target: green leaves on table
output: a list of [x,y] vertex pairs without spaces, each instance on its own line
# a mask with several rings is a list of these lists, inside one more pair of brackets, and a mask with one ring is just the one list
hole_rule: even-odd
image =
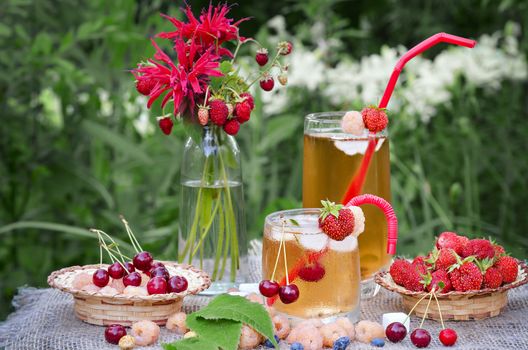
[[251,327],[274,343],[277,349],[279,347],[274,338],[274,328],[272,323],[270,317],[264,307],[260,304],[252,302],[242,297],[224,294],[218,296],[214,299],[204,308],[194,313],[188,315],[186,323],[188,328],[197,333],[196,337],[186,339],[175,342],[171,344],[164,344],[165,350],[184,350],[191,349],[218,350],[218,348],[225,350],[236,350],[239,342],[242,325],[246,324]]

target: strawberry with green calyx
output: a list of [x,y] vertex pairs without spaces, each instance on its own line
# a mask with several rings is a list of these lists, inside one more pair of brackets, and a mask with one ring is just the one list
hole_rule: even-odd
[[518,272],[518,262],[515,258],[508,256],[502,256],[495,262],[494,266],[498,269],[501,274],[503,279],[503,283],[511,283],[517,280]]
[[493,258],[495,255],[495,251],[490,241],[485,239],[472,239],[464,246],[461,257],[475,256],[481,260],[487,258]]
[[434,268],[434,270],[447,270],[451,266],[457,262],[457,253],[452,249],[448,248],[444,248],[438,249],[435,247],[431,253],[430,257],[425,261],[431,264]]
[[354,232],[355,219],[352,211],[348,208],[340,204],[336,204],[333,202],[321,200],[323,206],[319,218],[319,225],[322,231],[326,233],[332,240],[341,241]]
[[365,126],[370,132],[375,133],[379,132],[383,130],[387,127],[388,123],[388,119],[385,108],[380,108],[372,105],[364,108],[361,112]]
[[428,291],[431,291],[434,287],[440,293],[446,293],[452,290],[452,285],[447,272],[444,270],[439,270],[432,272],[428,272],[428,274],[423,276],[422,282]]
[[452,265],[448,270],[449,278],[453,287],[457,291],[461,291],[463,292],[473,290],[480,290],[483,280],[483,275],[478,267],[475,263],[475,257],[471,256],[467,257],[462,260],[457,255],[457,263]]
[[501,274],[498,268],[494,267],[494,259],[490,259],[486,258],[486,259],[480,261],[476,260],[475,262],[481,271],[483,275],[483,283],[482,288],[490,288],[492,289],[500,287],[502,285],[503,279]]

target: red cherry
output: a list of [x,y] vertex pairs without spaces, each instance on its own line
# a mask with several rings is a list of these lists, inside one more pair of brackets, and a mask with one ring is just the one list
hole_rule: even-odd
[[170,277],[168,270],[164,267],[154,267],[156,268],[151,268],[148,274],[151,278],[156,277],[161,277],[165,279],[166,280],[168,280]]
[[168,281],[168,291],[171,293],[179,293],[184,291],[187,290],[188,286],[188,282],[186,278],[182,276],[172,276]]
[[279,291],[280,287],[278,283],[273,281],[268,280],[264,280],[260,282],[259,286],[259,290],[262,295],[269,298],[275,296]]
[[119,262],[116,262],[114,263],[108,267],[108,272],[111,278],[112,277],[114,279],[119,279],[123,277],[125,273],[125,269],[123,267]]
[[268,75],[266,76],[265,76],[260,80],[260,84],[261,88],[265,91],[270,91],[273,89],[274,85],[274,80],[272,76]]
[[149,271],[151,267],[153,260],[152,255],[148,252],[144,251],[139,253],[134,256],[133,261],[134,267],[144,272]]
[[133,264],[130,262],[125,262],[124,265],[126,269],[128,272],[129,273],[135,272],[135,268]]
[[302,280],[310,282],[316,282],[320,280],[324,277],[325,273],[325,269],[324,268],[320,263],[316,262],[313,264],[311,264],[303,266],[299,271],[299,276]]
[[419,348],[423,348],[427,347],[430,343],[431,341],[431,337],[428,331],[424,329],[418,328],[413,331],[410,336],[411,341],[415,346]]
[[285,286],[281,286],[279,290],[279,296],[281,301],[285,304],[289,304],[295,302],[299,297],[299,291],[298,287],[294,284],[290,284]]
[[160,267],[164,267],[166,266],[162,263],[158,261],[156,261],[151,264],[151,269],[153,268]]
[[258,50],[257,51],[255,58],[255,59],[259,66],[263,66],[267,64],[269,58],[267,49],[263,48],[262,48]]
[[387,338],[392,342],[395,343],[399,342],[403,340],[407,334],[407,330],[405,326],[400,322],[393,322],[387,326],[385,333]]
[[102,287],[106,286],[109,282],[109,278],[110,278],[107,270],[103,269],[99,269],[94,272],[92,280],[95,285],[102,288]]
[[118,344],[120,339],[127,334],[125,327],[121,325],[117,324],[114,324],[107,326],[105,330],[105,337],[106,341],[112,344]]
[[136,286],[136,287],[141,285],[141,281],[142,281],[141,275],[137,272],[133,272],[126,275],[123,278],[123,284],[126,286]]
[[147,284],[147,290],[149,294],[163,294],[167,293],[167,282],[165,278],[161,277],[152,277]]
[[452,329],[446,328],[441,331],[439,335],[439,339],[445,347],[446,346],[452,346],[456,343],[457,339],[457,335],[456,331]]

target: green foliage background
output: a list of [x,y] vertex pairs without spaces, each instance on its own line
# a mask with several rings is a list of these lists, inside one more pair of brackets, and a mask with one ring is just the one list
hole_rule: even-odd
[[[157,129],[154,135],[142,137],[132,125],[138,116],[123,107],[136,97],[131,75],[126,70],[152,54],[147,38],[169,26],[158,16],[159,12],[175,14],[182,2],[147,0],[82,1],[5,0],[0,13],[0,320],[10,311],[9,301],[20,285],[44,286],[47,273],[60,267],[98,261],[98,248],[85,228],[98,227],[118,236],[123,234],[117,215],[121,213],[127,217],[146,246],[158,256],[170,259],[176,243],[174,239],[178,218],[180,159],[186,135],[179,125],[171,137],[164,137]],[[453,88],[453,104],[440,108],[434,122],[410,132],[399,124],[396,110],[391,127],[394,202],[401,221],[400,251],[410,255],[427,251],[436,235],[444,229],[458,230],[470,236],[491,236],[518,257],[526,257],[528,221],[526,213],[528,160],[525,153],[528,145],[526,82],[504,84],[494,96],[484,98],[481,92],[460,80]],[[253,20],[243,25],[242,30],[250,36],[266,36],[259,28],[273,15],[284,14],[290,32],[301,38],[309,38],[309,28],[316,21],[327,23],[327,36],[339,38],[346,44],[343,51],[355,59],[379,51],[381,45],[411,45],[436,32],[443,31],[474,38],[504,28],[510,20],[519,23],[524,31],[528,23],[528,4],[520,0],[465,0],[447,5],[441,0],[379,1],[355,0],[241,1],[233,11],[235,17],[252,16]],[[285,114],[264,119],[259,102],[250,124],[237,138],[243,148],[249,233],[254,238],[260,236],[264,214],[275,210],[299,206],[301,197],[302,117],[309,112],[327,110],[328,106],[320,99],[300,91]],[[523,30],[520,43],[523,52],[528,53],[528,38]],[[191,2],[195,10],[209,4],[201,0]],[[108,91],[108,99],[101,98],[101,90]]]

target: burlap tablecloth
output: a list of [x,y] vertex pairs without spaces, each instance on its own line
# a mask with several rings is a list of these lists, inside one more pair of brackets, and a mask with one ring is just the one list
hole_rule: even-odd
[[[4,322],[0,324],[0,349],[14,349],[21,350],[32,349],[74,350],[117,349],[117,347],[106,343],[104,339],[104,328],[83,323],[74,316],[72,295],[51,289],[38,289],[25,287],[20,289],[13,301],[16,311]],[[454,349],[508,349],[513,350],[528,349],[528,285],[509,291],[509,302],[507,308],[497,317],[485,320],[465,322],[450,322],[447,326],[455,329],[460,337]],[[382,289],[377,296],[369,300],[362,301],[361,310],[361,319],[375,320],[381,322],[382,313],[403,311],[400,296]],[[194,296],[185,298],[184,307],[185,312],[193,312],[206,304],[211,298],[202,296]],[[432,333],[433,339],[429,349],[439,348],[445,349],[437,339],[440,328],[439,322],[426,321],[424,327]],[[163,328],[159,342],[156,346],[141,348],[144,349],[162,349],[159,344],[174,341],[180,337]],[[407,349],[414,348],[408,337],[400,344],[387,343],[385,349]],[[374,349],[369,345],[353,342],[348,349]],[[410,327],[417,328],[420,320],[413,316]],[[251,271],[260,271],[260,268],[251,263]],[[289,349],[288,345],[283,342],[280,349]],[[252,278],[259,278],[256,273]]]

